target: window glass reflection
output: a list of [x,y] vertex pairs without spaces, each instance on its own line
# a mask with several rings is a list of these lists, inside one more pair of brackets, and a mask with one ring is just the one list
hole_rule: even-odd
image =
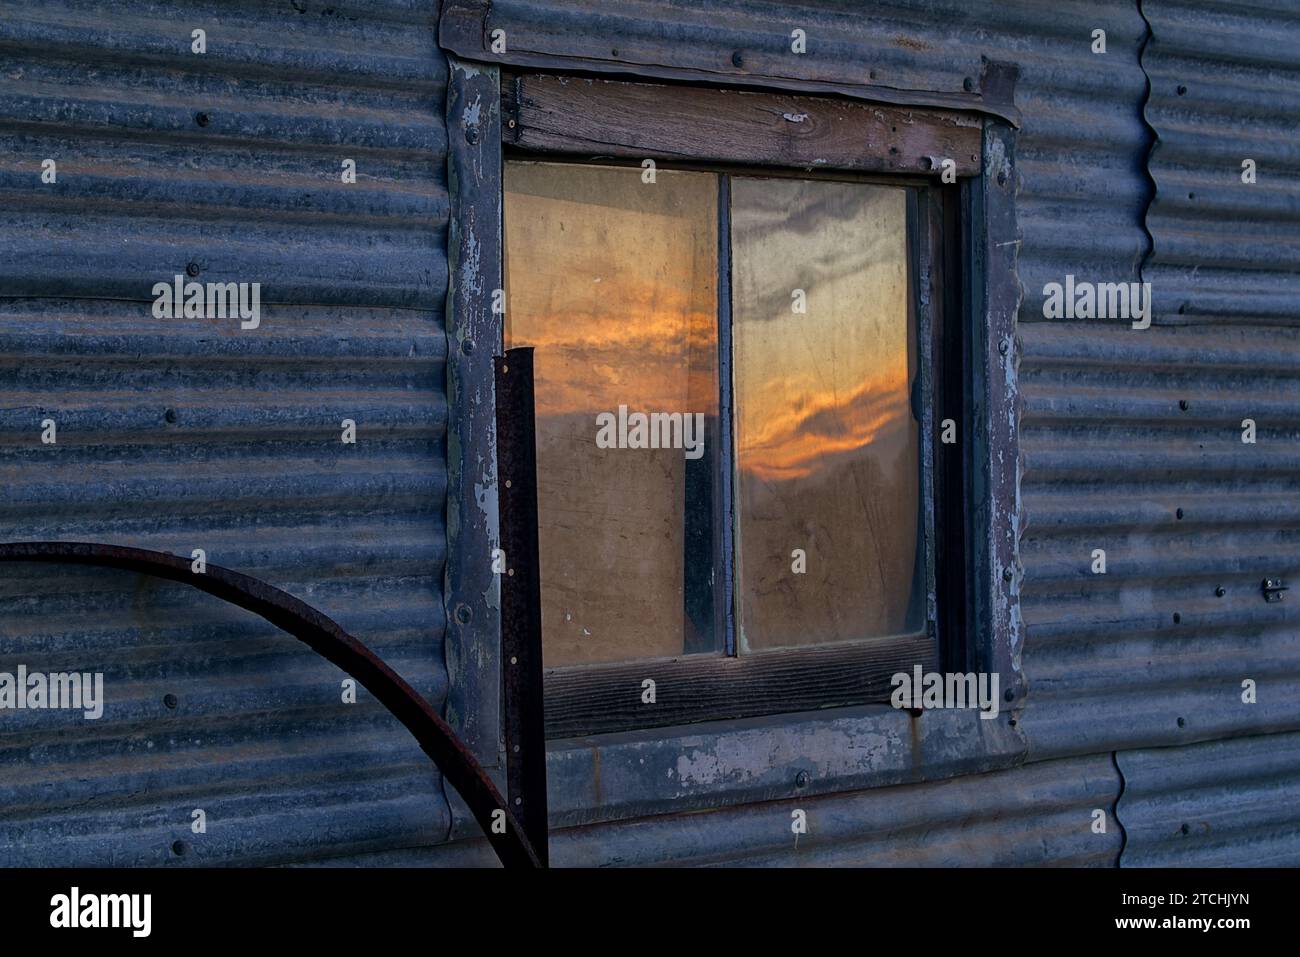
[[924,623],[923,551],[919,534],[920,434],[909,399],[916,368],[909,290],[905,189],[862,184],[736,177],[731,186],[733,337],[737,463],[737,588],[742,652],[920,632]]

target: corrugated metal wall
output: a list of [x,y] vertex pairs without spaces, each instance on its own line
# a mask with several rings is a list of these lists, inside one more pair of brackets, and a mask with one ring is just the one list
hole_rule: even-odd
[[[1024,666],[1031,686],[1020,724],[1031,765],[943,782],[807,798],[825,827],[800,849],[772,842],[785,802],[557,831],[557,863],[720,862],[1116,863],[1121,835],[1089,831],[1091,808],[1132,819],[1124,863],[1292,861],[1296,857],[1293,740],[1280,732],[1300,728],[1295,599],[1265,605],[1258,584],[1265,576],[1297,577],[1296,438],[1300,437],[1297,144],[1300,21],[1291,5],[1113,0],[835,4],[621,0],[619,4],[499,0],[493,14],[520,25],[514,48],[602,56],[629,75],[670,67],[726,75],[737,50],[756,73],[777,41],[801,26],[810,40],[799,78],[956,93],[984,56],[1018,63],[1020,226]],[[213,560],[261,575],[318,605],[441,696],[443,435],[441,306],[446,284],[441,57],[435,52],[430,5],[392,2],[355,9],[184,8],[211,23],[207,58],[190,55],[173,6],[17,4],[2,25],[5,224],[20,240],[4,262],[4,447],[12,537],[100,538],[188,552],[201,533]],[[336,707],[338,674],[287,639],[197,596],[104,573],[2,578],[5,644],[0,668],[20,660],[81,663],[88,647],[134,689],[139,705],[100,723],[65,720],[58,736],[30,726],[0,740],[11,777],[0,845],[23,860],[50,859],[37,837],[68,835],[65,860],[166,860],[201,795],[217,794],[241,833],[207,852],[230,860],[338,855],[369,864],[430,860],[384,849],[437,841],[448,817],[416,749],[374,709]],[[261,281],[274,302],[257,336],[149,318],[142,274],[165,279],[193,260],[206,278]],[[1044,321],[1041,288],[1070,274],[1095,282],[1150,280],[1157,309],[1152,329],[1132,330],[1125,321]],[[1216,801],[1231,836],[1179,857],[1183,808]],[[61,149],[70,162],[57,187],[39,187],[39,160]],[[373,445],[339,447],[335,420],[352,412]],[[39,421],[53,410],[68,424],[57,451],[38,445]],[[457,844],[433,856],[441,864],[484,860],[481,847]],[[358,185],[339,187],[341,157],[358,158]],[[1257,160],[1258,183],[1240,183],[1241,159]],[[1259,442],[1242,445],[1240,421],[1255,418]],[[1258,704],[1241,702],[1242,679],[1258,682]],[[1107,574],[1090,573],[1094,548],[1107,550]],[[1107,53],[1091,52],[1092,30],[1106,30]]]
[[1127,835],[1122,866],[1300,866],[1300,817],[1295,810],[1300,800],[1300,733],[1209,741],[1181,748],[1161,748],[1120,753],[1117,761],[1126,785],[1117,809]]
[[[1169,744],[1300,727],[1300,649],[1295,602],[1265,604],[1259,583],[1268,576],[1294,580],[1298,570],[1297,443],[1300,417],[1300,330],[1275,325],[1300,316],[1295,249],[1300,233],[1295,126],[1300,113],[1300,24],[1294,4],[1227,5],[1144,0],[1151,33],[1140,60],[1151,87],[1142,114],[1154,140],[1146,176],[1128,178],[1151,208],[1125,230],[1149,230],[1140,277],[1152,284],[1155,313],[1151,329],[1133,330],[1125,323],[1041,321],[1041,285],[1027,280],[1022,379],[1026,398],[1024,460],[1028,526],[1022,547],[1026,574],[1027,664],[1033,688],[1024,725],[1034,757]],[[1137,166],[1146,159],[1140,128],[1127,103],[1129,136],[1110,148]],[[1101,267],[1067,250],[1054,269],[1092,279]],[[1073,244],[1080,233],[1109,228],[1073,217],[1056,224],[1055,238]],[[1261,171],[1256,185],[1242,184],[1242,158],[1255,158]],[[1106,550],[1107,574],[1092,575],[1092,549]],[[1258,704],[1241,701],[1244,678],[1259,684]],[[1257,443],[1244,445],[1242,421],[1256,421]],[[1094,205],[1100,193],[1089,189],[1080,205]],[[1035,171],[1022,168],[1030,193]],[[1037,244],[1026,228],[1025,253]]]
[[[428,2],[290,3],[5,2],[0,10],[0,358],[0,478],[5,539],[99,540],[177,552],[203,547],[210,561],[264,578],[332,615],[436,701],[443,697],[444,427],[442,306],[446,290],[445,65],[433,39],[437,12]],[[181,586],[108,571],[8,565],[0,579],[0,669],[104,671],[109,706],[98,722],[67,712],[6,712],[0,732],[0,864],[107,864],[275,861],[442,839],[450,822],[440,780],[404,729],[362,691],[357,705],[342,704],[339,670],[260,619]],[[241,331],[233,320],[153,319],[151,287],[195,264],[199,281],[260,282],[264,305],[260,329]],[[57,445],[41,445],[42,419],[57,420]],[[207,30],[207,54],[191,53],[191,29]],[[356,420],[357,445],[341,443],[341,419]],[[207,812],[207,834],[190,833],[192,809]],[[42,159],[57,161],[57,183],[41,183]],[[356,184],[341,182],[343,158],[356,159]]]
[[[1124,837],[1110,813],[1120,780],[1109,755],[1045,762],[1018,769],[928,783],[755,803],[716,813],[673,813],[639,820],[552,831],[551,865],[565,867],[640,866],[841,866],[864,867],[917,866],[1113,866]],[[352,863],[374,866],[491,866],[495,861],[483,841],[448,844],[429,853],[397,853],[357,857]],[[792,811],[803,810],[809,831],[796,838],[791,829]],[[1103,810],[1106,830],[1095,832],[1093,810]]]

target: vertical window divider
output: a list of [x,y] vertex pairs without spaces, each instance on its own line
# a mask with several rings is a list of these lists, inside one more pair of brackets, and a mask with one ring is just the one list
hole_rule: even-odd
[[715,552],[716,585],[715,594],[719,613],[714,616],[723,631],[723,653],[731,658],[738,654],[737,645],[735,603],[735,550],[734,480],[737,457],[734,447],[733,406],[731,287],[730,175],[722,172],[718,177],[718,378],[719,388],[717,448],[715,452],[717,467],[715,522],[717,545]]
[[919,428],[920,468],[918,476],[920,508],[917,513],[917,534],[924,547],[917,550],[918,571],[925,583],[925,618],[928,634],[936,643],[940,641],[936,584],[938,573],[937,511],[942,487],[935,467],[938,436],[936,427],[941,415],[937,403],[941,394],[934,374],[938,358],[932,337],[938,324],[937,305],[932,288],[935,282],[934,231],[938,225],[932,216],[931,195],[927,186],[908,189],[906,225],[909,251],[908,278],[909,348],[915,356],[916,374],[910,385],[912,410]]

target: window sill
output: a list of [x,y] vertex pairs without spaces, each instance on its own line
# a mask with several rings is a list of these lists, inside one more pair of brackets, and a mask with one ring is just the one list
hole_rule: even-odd
[[552,829],[635,817],[909,783],[1010,767],[1023,761],[1028,744],[1013,722],[1017,713],[1003,710],[994,719],[981,719],[976,710],[936,710],[917,715],[883,704],[550,741],[547,754],[548,798]]

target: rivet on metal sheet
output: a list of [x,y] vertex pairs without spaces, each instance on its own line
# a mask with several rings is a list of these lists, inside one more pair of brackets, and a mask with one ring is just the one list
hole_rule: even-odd
[[1261,583],[1261,589],[1265,601],[1269,603],[1280,602],[1283,598],[1283,594],[1288,588],[1282,578],[1266,578]]

